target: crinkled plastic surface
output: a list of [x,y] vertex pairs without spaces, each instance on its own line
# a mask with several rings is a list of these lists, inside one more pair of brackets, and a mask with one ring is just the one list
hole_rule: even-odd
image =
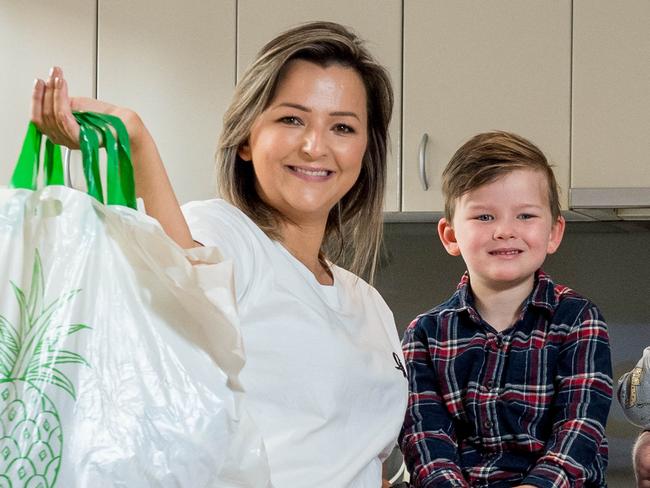
[[647,347],[635,368],[623,375],[618,382],[618,399],[625,415],[630,422],[645,429],[650,429],[650,347]]
[[0,486],[89,487],[270,487],[268,464],[259,432],[246,413],[244,396],[238,378],[244,359],[232,289],[231,263],[222,261],[215,249],[192,250],[192,258],[204,264],[191,266],[185,252],[165,235],[155,220],[125,207],[105,207],[79,191],[52,185],[40,191],[0,189]]

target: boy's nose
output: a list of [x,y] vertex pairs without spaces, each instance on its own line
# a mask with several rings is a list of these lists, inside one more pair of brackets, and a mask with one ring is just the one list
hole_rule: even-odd
[[496,227],[494,234],[495,239],[506,239],[515,238],[516,234],[513,226],[506,223],[502,223]]

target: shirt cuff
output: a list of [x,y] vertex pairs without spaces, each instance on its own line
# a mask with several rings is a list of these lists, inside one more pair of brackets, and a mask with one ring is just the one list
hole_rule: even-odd
[[534,468],[521,483],[522,485],[529,484],[541,488],[571,488],[571,483],[565,471],[561,468],[559,466],[547,464],[541,464],[534,467]]
[[469,488],[468,482],[463,478],[461,474],[453,470],[447,469],[437,470],[416,482],[413,486],[425,488],[433,487],[448,488]]

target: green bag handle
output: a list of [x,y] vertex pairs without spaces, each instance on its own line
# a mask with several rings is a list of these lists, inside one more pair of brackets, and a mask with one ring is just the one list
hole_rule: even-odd
[[82,165],[87,187],[87,194],[91,196],[101,203],[104,203],[99,164],[99,141],[97,134],[93,128],[82,122],[80,126],[79,142],[82,155]]
[[[80,112],[74,114],[80,123],[94,128],[102,134],[107,154],[107,204],[112,205],[121,205],[136,209],[136,196],[133,169],[131,161],[128,133],[122,121],[117,117],[109,115],[90,112]],[[117,137],[114,136],[111,128],[115,130]]]
[[[111,115],[88,112],[73,113],[80,126],[80,147],[82,154],[83,170],[87,186],[87,193],[101,203],[104,203],[99,166],[99,141],[96,130],[102,134],[105,142],[107,153],[107,204],[127,206],[133,209],[137,209],[133,171],[130,155],[130,148],[127,129],[119,118]],[[34,124],[30,122],[21,152],[10,183],[10,187],[36,190],[42,134]],[[54,144],[48,138],[44,157],[45,185],[63,185],[63,165],[59,146]],[[116,130],[117,138],[112,135],[111,127]]]
[[46,185],[48,186],[53,185],[64,185],[64,173],[60,145],[53,144],[51,140],[47,139],[46,140],[44,164]]
[[[34,191],[37,187],[37,180],[39,169],[42,135],[34,123],[30,122],[26,135],[24,139],[22,148],[9,185],[12,188],[17,188],[28,189]],[[44,165],[46,185],[63,185],[63,168],[60,147],[54,144],[48,139],[46,142],[46,148],[44,156]]]

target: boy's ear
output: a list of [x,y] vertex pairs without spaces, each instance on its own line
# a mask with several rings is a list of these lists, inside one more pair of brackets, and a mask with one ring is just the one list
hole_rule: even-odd
[[455,256],[460,256],[460,249],[456,240],[455,232],[451,224],[447,219],[443,217],[439,220],[438,225],[438,234],[441,241],[446,250],[450,255]]
[[237,151],[240,158],[245,161],[251,161],[252,157],[250,149],[250,145],[248,141],[244,142],[246,143],[243,143],[239,146]]
[[559,216],[556,221],[553,225],[551,231],[549,241],[547,247],[547,254],[554,254],[559,247],[562,240],[565,228],[565,220],[563,216]]

